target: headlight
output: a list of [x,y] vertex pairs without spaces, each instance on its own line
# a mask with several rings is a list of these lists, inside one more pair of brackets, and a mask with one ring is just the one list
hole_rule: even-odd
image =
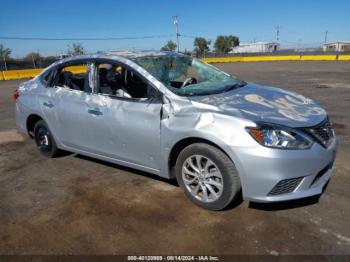
[[313,141],[303,133],[297,130],[286,127],[275,125],[266,124],[262,124],[257,127],[247,127],[246,129],[249,134],[260,144],[267,147],[283,149],[307,149],[311,147],[313,143]]

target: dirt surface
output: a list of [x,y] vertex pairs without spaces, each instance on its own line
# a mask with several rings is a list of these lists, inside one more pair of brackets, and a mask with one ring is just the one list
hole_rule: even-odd
[[350,254],[350,131],[350,63],[332,62],[261,62],[253,63],[217,64],[221,69],[242,79],[280,87],[295,91],[321,102],[328,111],[334,123],[339,140],[339,148],[334,175],[325,193],[316,204],[310,204],[312,200],[280,205],[249,205],[245,201],[235,208],[220,212],[212,212],[198,208],[189,202],[176,184],[145,173],[76,155],[69,155],[54,159],[47,159],[38,153],[32,140],[23,138],[16,133],[11,93],[20,81],[0,81],[0,254],[184,254]]

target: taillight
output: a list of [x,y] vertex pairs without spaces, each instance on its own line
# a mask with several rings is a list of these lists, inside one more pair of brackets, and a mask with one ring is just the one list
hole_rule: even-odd
[[14,102],[17,102],[19,97],[19,95],[20,95],[18,90],[16,90],[13,92],[13,96]]

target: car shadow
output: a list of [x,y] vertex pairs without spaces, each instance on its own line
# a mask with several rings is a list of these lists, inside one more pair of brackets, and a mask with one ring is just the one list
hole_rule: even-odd
[[[295,200],[284,201],[269,203],[249,202],[248,207],[254,209],[266,211],[275,211],[291,209],[303,207],[311,205],[317,204],[322,194],[314,196]],[[145,177],[166,183],[176,187],[180,187],[175,179],[169,179],[158,176],[147,172],[132,168],[101,160],[79,154],[75,154],[74,157],[85,160],[94,162],[103,165],[118,169],[123,171],[128,172]],[[242,204],[243,200],[242,193],[240,193],[238,197],[227,206],[224,210],[230,210],[235,208]],[[329,183],[324,186],[323,190],[324,192]]]
[[267,211],[277,211],[282,210],[293,209],[307,206],[311,205],[316,204],[318,203],[321,195],[315,195],[317,196],[313,196],[305,198],[294,200],[284,201],[269,203],[249,202],[249,208]]
[[127,172],[133,173],[137,175],[139,175],[152,179],[163,182],[176,187],[180,187],[179,186],[177,182],[176,179],[169,179],[158,176],[147,172],[132,168],[124,166],[109,162],[101,160],[86,156],[78,154],[75,154],[74,157],[85,160],[90,161],[107,166],[121,170]]
[[[144,171],[140,171],[140,170],[127,167],[113,163],[101,160],[86,156],[77,154],[75,154],[74,157],[85,160],[90,161],[107,166],[121,170],[143,176],[152,179],[166,183],[175,187],[180,187],[176,179],[169,179],[158,176]],[[226,207],[221,211],[225,211],[233,209],[238,206],[241,205],[244,200],[243,201],[242,192],[241,190],[236,199],[235,199]]]

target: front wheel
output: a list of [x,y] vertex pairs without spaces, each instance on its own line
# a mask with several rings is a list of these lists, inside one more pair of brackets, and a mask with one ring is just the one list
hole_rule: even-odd
[[216,147],[202,143],[197,143],[189,146],[182,150],[177,159],[175,169],[176,177],[179,184],[188,198],[197,205],[203,208],[211,210],[221,210],[240,197],[241,189],[241,185],[238,173],[231,159],[224,153]]
[[45,121],[41,120],[36,123],[36,124],[34,128],[34,136],[35,142],[39,150],[43,155],[47,157],[52,158],[58,155],[59,151],[57,147],[53,137]]

